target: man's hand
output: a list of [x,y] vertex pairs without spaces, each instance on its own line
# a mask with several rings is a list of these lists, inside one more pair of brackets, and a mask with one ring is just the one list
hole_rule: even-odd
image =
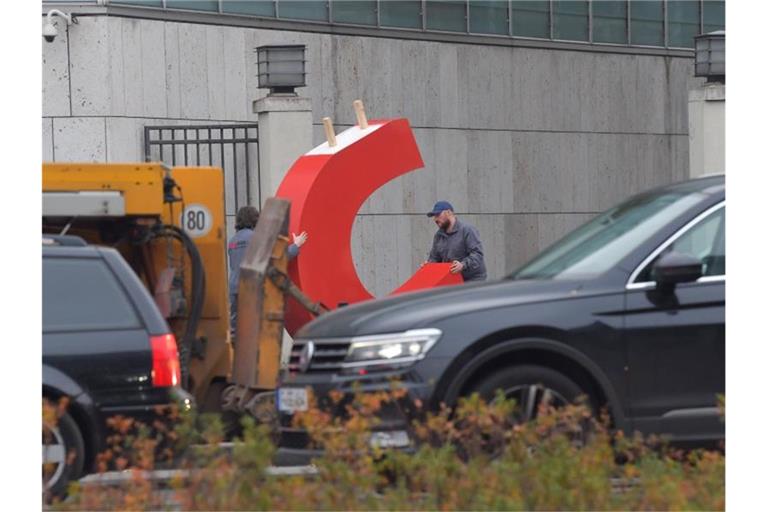
[[308,236],[305,230],[298,235],[294,233],[292,233],[293,242],[297,247],[301,247],[306,241]]
[[454,274],[459,273],[464,269],[464,265],[459,261],[458,260],[454,260],[451,265],[450,270],[451,273]]

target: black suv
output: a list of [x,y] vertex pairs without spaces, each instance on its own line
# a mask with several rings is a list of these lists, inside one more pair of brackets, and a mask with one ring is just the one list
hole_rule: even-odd
[[54,403],[66,396],[69,403],[65,413],[54,423],[44,425],[43,446],[44,490],[53,495],[63,495],[68,482],[93,469],[95,455],[105,448],[105,438],[109,433],[105,419],[115,415],[135,418],[150,424],[157,414],[154,406],[175,403],[187,408],[192,407],[192,397],[179,387],[180,371],[175,338],[145,287],[119,253],[113,249],[86,245],[79,237],[43,235],[42,267],[43,339],[42,397]]
[[[347,307],[316,319],[297,333],[288,371],[282,376],[278,396],[283,454],[296,460],[310,454],[304,432],[291,428],[291,414],[306,407],[306,386],[322,401],[332,389],[349,393],[355,381],[363,391],[388,389],[388,377],[397,377],[406,385],[409,397],[435,409],[442,402],[453,405],[459,397],[475,392],[490,400],[499,388],[519,403],[522,419],[533,417],[543,396],[556,405],[586,395],[595,410],[606,406],[617,429],[665,434],[673,441],[704,441],[724,438],[724,426],[717,407],[717,395],[724,393],[725,353],[724,324],[725,292],[725,178],[717,175],[641,193],[580,227],[504,279],[406,294]],[[386,409],[376,439],[381,444],[404,447],[412,444],[407,407]]]

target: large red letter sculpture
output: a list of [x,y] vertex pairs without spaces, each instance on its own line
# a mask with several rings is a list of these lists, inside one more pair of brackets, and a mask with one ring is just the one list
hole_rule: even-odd
[[[422,167],[423,162],[407,119],[390,120],[372,121],[364,128],[354,126],[336,136],[335,145],[324,143],[299,158],[288,171],[277,192],[276,196],[291,200],[290,231],[296,233],[307,231],[310,236],[308,243],[302,247],[300,256],[289,265],[290,278],[309,297],[333,310],[341,304],[349,304],[373,298],[360,281],[353,262],[351,247],[351,235],[356,215],[365,200],[377,189],[392,179]],[[450,263],[424,265],[409,280],[392,293],[398,293],[437,286],[462,283],[461,275],[449,273]],[[286,328],[292,335],[312,317],[293,300],[289,300],[286,317]]]

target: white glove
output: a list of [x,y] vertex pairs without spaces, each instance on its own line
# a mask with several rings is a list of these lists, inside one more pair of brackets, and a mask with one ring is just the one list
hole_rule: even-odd
[[292,233],[293,242],[297,247],[301,247],[306,241],[308,236],[305,230],[298,235],[294,233]]

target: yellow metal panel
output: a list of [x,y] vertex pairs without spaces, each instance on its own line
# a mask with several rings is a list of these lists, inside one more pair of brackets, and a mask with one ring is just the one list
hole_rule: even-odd
[[[196,384],[192,390],[198,403],[203,403],[212,379],[219,377],[230,377],[232,362],[232,348],[229,342],[229,299],[227,291],[227,270],[224,177],[222,169],[214,167],[173,167],[172,176],[182,191],[174,190],[175,195],[183,197],[183,201],[165,205],[162,222],[183,228],[192,239],[200,252],[205,270],[206,290],[201,319],[197,334],[207,339],[208,344],[204,360],[195,359],[191,361],[190,373]],[[185,274],[191,277],[191,268],[185,268]],[[191,224],[189,213],[193,214]]]
[[[203,318],[213,318],[220,317],[225,320],[224,324],[228,326],[228,308],[225,209],[224,204],[224,182],[222,169],[215,167],[173,167],[172,175],[182,192],[184,213],[182,209],[182,203],[178,202],[165,206],[162,219],[166,223],[182,227],[192,238],[202,256],[206,277],[206,297],[203,309]],[[192,225],[188,222],[190,213],[194,214]]]
[[100,163],[44,163],[42,186],[44,192],[63,191],[89,191],[112,190],[122,192],[125,200],[126,215],[145,216],[157,216],[163,212],[163,177],[165,172],[161,164],[155,163],[128,164]]

